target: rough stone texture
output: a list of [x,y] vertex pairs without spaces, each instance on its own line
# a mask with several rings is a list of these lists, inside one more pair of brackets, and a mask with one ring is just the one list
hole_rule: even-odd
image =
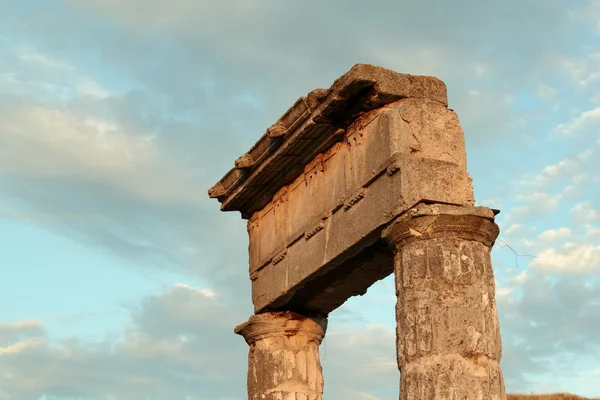
[[457,115],[447,107],[445,84],[435,78],[402,74],[369,65],[357,65],[326,89],[316,89],[300,99],[276,121],[250,150],[235,160],[235,167],[209,190],[209,196],[219,200],[223,211],[240,211],[248,221],[250,277],[252,281],[252,298],[256,315],[235,330],[250,344],[248,385],[249,399],[322,399],[323,383],[318,352],[327,321],[302,315],[326,315],[352,296],[364,293],[371,284],[395,271],[398,300],[397,306],[398,364],[401,371],[401,399],[506,399],[500,366],[501,350],[490,249],[498,233],[493,210],[475,206],[470,178],[467,171],[464,138]]
[[322,370],[319,357],[319,346],[324,336],[327,322],[325,318],[309,318],[293,312],[269,312],[251,316],[249,321],[237,327],[234,332],[243,335],[250,348],[249,353],[248,386],[248,400],[321,400],[323,392],[323,381]]
[[420,202],[472,205],[474,201],[471,180],[467,172],[463,133],[456,114],[447,108],[446,88],[443,82],[432,77],[401,74],[375,66],[359,64],[334,82],[330,89],[317,89],[302,97],[276,122],[250,150],[235,161],[235,168],[209,190],[209,196],[218,198],[224,211],[239,210],[248,221],[250,274],[255,312],[304,308],[326,314],[338,307],[349,297],[364,293],[371,284],[393,272],[389,256],[378,250],[381,230],[396,217]]
[[[374,245],[382,228],[397,216],[421,201],[469,205],[473,204],[473,194],[470,179],[466,171],[466,159],[463,134],[455,114],[440,103],[426,99],[404,99],[366,113],[351,124],[344,133],[344,140],[318,155],[305,166],[304,173],[278,191],[267,205],[254,213],[248,222],[250,265],[250,274],[253,281],[253,300],[256,312],[287,307],[288,303],[295,301],[294,295],[325,271],[349,268],[355,255],[360,253],[364,247]],[[392,271],[371,261],[373,272],[380,271],[361,281],[364,285],[351,292],[338,292],[345,287],[332,282],[329,293],[332,297],[345,299],[358,292],[364,292],[373,282],[386,276]],[[341,305],[320,294],[321,304],[315,304],[317,311],[327,313]]]
[[506,399],[500,363],[501,355],[501,343],[495,299],[495,287],[490,255],[490,250],[499,231],[493,220],[494,211],[480,207],[454,207],[446,205],[420,205],[399,218],[382,234],[395,250],[395,270],[397,297],[397,349],[398,363],[401,373],[401,399]]
[[341,140],[345,128],[365,112],[405,98],[428,99],[447,106],[446,86],[438,78],[403,74],[370,65],[357,64],[348,72],[334,82],[330,89],[315,89],[306,96],[301,97],[279,120],[274,123],[251,149],[235,163],[236,167],[228,172],[209,192],[209,196],[216,198],[221,202],[223,211],[239,210],[245,218],[250,217],[253,212],[263,207],[281,187],[289,183],[302,174],[304,165],[318,154],[332,146],[336,142]]

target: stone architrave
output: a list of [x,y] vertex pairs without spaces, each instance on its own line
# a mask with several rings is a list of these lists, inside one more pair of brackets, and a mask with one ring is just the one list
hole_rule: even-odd
[[[475,207],[471,179],[467,171],[464,137],[457,115],[448,108],[445,83],[433,77],[405,75],[370,65],[357,65],[326,89],[316,89],[300,99],[272,125],[250,150],[235,161],[235,167],[209,190],[209,196],[221,201],[221,211],[240,211],[247,224],[249,239],[249,271],[255,315],[240,331],[250,345],[249,393],[262,395],[283,383],[264,384],[265,377],[294,370],[284,357],[297,351],[297,341],[267,339],[253,340],[255,327],[282,321],[277,312],[326,316],[352,296],[363,293],[376,281],[395,271],[398,291],[398,360],[402,375],[402,398],[506,398],[499,364],[501,347],[495,303],[494,282],[489,253],[497,233],[493,210]],[[288,337],[302,337],[302,344],[307,335],[295,333]],[[310,339],[317,348],[320,340]],[[412,277],[406,285],[404,277]]]

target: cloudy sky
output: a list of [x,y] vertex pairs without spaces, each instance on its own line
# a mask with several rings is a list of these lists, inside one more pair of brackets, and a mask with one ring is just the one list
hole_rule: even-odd
[[[458,114],[465,132],[469,165],[478,204],[501,209],[498,221],[502,231],[493,252],[504,353],[502,364],[509,392],[567,391],[600,397],[600,72],[600,0],[413,1],[153,0],[0,0],[0,400],[142,400],[153,399],[226,400],[245,399],[246,343],[231,331],[251,314],[245,223],[237,213],[220,213],[217,201],[208,199],[206,192],[298,97],[317,87],[327,87],[355,63],[369,63],[407,73],[437,76],[447,83],[450,105]],[[352,299],[332,314],[322,353],[326,399],[397,400],[399,374],[395,363],[393,279],[388,278],[373,286],[365,296]]]

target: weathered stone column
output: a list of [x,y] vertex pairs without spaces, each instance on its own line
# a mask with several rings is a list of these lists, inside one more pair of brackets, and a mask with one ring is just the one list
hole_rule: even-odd
[[383,234],[395,253],[395,272],[397,296],[397,360],[401,372],[400,399],[506,399],[503,377],[499,365],[501,357],[501,341],[495,299],[495,284],[491,263],[490,250],[500,230],[494,222],[494,213],[488,208],[422,204],[410,210],[395,221]]
[[322,370],[319,357],[319,346],[325,334],[327,319],[318,317],[312,318],[306,317],[297,313],[296,312],[268,312],[251,316],[249,321],[235,328],[235,333],[242,335],[250,346],[249,354],[248,383],[248,400],[322,400],[323,388]]

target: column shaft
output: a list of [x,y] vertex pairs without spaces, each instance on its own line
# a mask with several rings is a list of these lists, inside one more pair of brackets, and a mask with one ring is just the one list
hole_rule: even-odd
[[242,335],[250,346],[248,368],[248,400],[322,400],[323,388],[322,370],[319,357],[319,346],[325,334],[327,320],[323,318],[309,318],[293,312],[269,312],[251,316],[249,321],[237,327],[234,332]]
[[491,265],[490,250],[498,233],[491,210],[478,207],[457,207],[442,205],[422,205],[398,219],[383,235],[393,246],[395,253],[395,272],[397,296],[397,354],[401,377],[400,399],[506,399],[502,373],[499,366],[501,355],[501,341],[495,299],[495,284]]

